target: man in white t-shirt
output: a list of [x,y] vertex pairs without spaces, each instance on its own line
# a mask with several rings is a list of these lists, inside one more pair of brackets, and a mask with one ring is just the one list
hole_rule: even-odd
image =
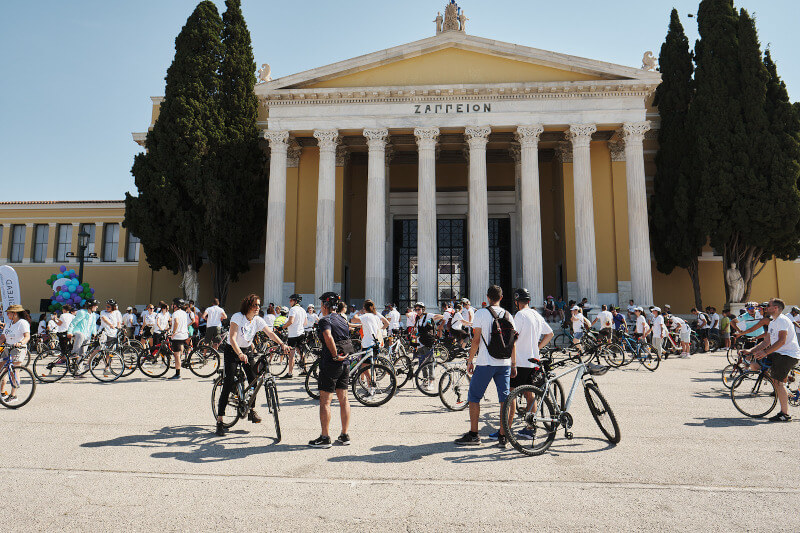
[[636,318],[635,311],[637,310],[637,306],[635,304],[633,299],[632,298],[629,302],[628,307],[627,305],[628,322],[634,322]]
[[591,324],[593,326],[597,323],[601,339],[605,339],[606,341],[610,341],[611,337],[613,321],[613,315],[608,309],[607,305],[601,305],[601,310]]
[[[287,344],[292,348],[289,358],[288,372],[278,379],[291,379],[293,376],[293,371],[295,363],[295,355],[300,352],[301,360],[301,364],[304,364],[304,354],[299,349],[302,343],[305,332],[305,325],[307,317],[307,312],[299,305],[303,298],[298,294],[292,294],[289,299],[290,307],[287,320],[283,327],[287,330],[288,336]],[[300,375],[305,375],[304,369]]]
[[690,358],[690,342],[691,328],[683,319],[672,314],[670,318],[671,325],[671,329],[678,332],[679,334],[681,345],[681,351],[680,358]]
[[[788,393],[784,383],[787,379],[790,372],[800,360],[800,347],[798,343],[796,330],[791,320],[786,316],[782,314],[785,308],[785,304],[782,299],[772,298],[765,312],[773,318],[768,327],[768,337],[753,349],[742,351],[748,355],[753,354],[758,359],[765,359],[770,363],[769,376],[775,388],[781,409],[779,413],[768,419],[771,421],[789,422],[793,419],[788,413]],[[758,370],[759,366],[755,363],[751,365],[751,369]]]
[[189,337],[189,329],[190,320],[187,312],[188,308],[187,301],[177,298],[173,300],[172,327],[170,334],[171,340],[171,348],[173,352],[175,360],[175,375],[167,379],[172,380],[180,379],[181,362],[184,349],[187,345],[187,341]]
[[206,341],[211,343],[214,348],[218,349],[221,339],[222,321],[228,318],[223,308],[220,307],[218,298],[214,298],[211,306],[210,306],[204,310],[202,317],[206,322],[206,326],[205,337]]
[[68,342],[67,331],[71,323],[75,316],[75,310],[69,305],[64,305],[61,313],[56,320],[57,328],[55,330],[58,338],[59,344],[62,354],[66,355],[68,352]]
[[652,344],[659,359],[662,358],[663,346],[663,340],[666,336],[667,332],[663,316],[661,314],[661,309],[658,307],[653,307],[652,312],[653,316],[652,331]]
[[[495,318],[506,320],[516,330],[513,317],[499,305],[503,295],[502,290],[498,285],[491,285],[487,292],[489,307],[478,310],[473,319],[473,336],[466,369],[472,373],[468,395],[470,422],[470,430],[454,442],[458,445],[480,445],[481,441],[478,432],[478,425],[480,414],[480,402],[491,380],[495,382],[501,409],[510,392],[510,379],[517,375],[516,345],[512,346],[511,355],[508,359],[494,358],[486,347],[490,344]],[[501,425],[498,436],[498,443],[503,449],[507,442],[504,431]]]
[[129,306],[126,310],[126,313],[122,317],[122,324],[127,337],[130,339],[134,338],[135,329],[138,322],[135,312],[133,307]]
[[793,323],[796,328],[800,328],[800,308],[793,306],[790,312],[787,316]]
[[[464,319],[467,323],[471,324],[474,319],[475,311],[476,313],[476,308],[471,305],[470,300],[466,298],[462,298],[462,302],[461,300],[463,310],[462,315]],[[467,328],[468,333],[470,330],[470,328]]]
[[696,308],[692,308],[691,313],[697,317],[697,332],[699,337],[703,342],[704,353],[709,351],[709,342],[710,320],[709,316],[705,313],[697,310]]
[[396,307],[393,303],[387,303],[388,312],[385,317],[389,320],[389,330],[390,334],[394,337],[398,336],[400,332],[400,321],[401,317],[399,312]]

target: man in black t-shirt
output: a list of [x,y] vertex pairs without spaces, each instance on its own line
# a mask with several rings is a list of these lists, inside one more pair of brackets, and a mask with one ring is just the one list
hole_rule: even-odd
[[318,385],[320,396],[320,412],[321,434],[317,439],[309,441],[309,446],[317,448],[330,448],[332,444],[329,434],[329,426],[331,418],[331,399],[336,394],[340,407],[342,431],[335,443],[339,445],[350,445],[348,430],[350,415],[350,407],[348,399],[348,389],[349,366],[346,362],[347,356],[338,352],[337,344],[349,342],[349,327],[346,319],[335,310],[339,302],[339,296],[332,292],[327,292],[320,296],[322,316],[319,321],[317,333],[319,337],[322,348],[318,373]]

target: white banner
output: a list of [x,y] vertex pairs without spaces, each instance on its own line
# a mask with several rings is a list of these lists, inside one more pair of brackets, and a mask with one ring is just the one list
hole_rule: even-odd
[[0,289],[2,292],[2,305],[0,305],[0,309],[2,309],[2,316],[4,317],[6,309],[10,306],[16,304],[21,304],[21,296],[18,275],[14,269],[6,265],[0,266]]

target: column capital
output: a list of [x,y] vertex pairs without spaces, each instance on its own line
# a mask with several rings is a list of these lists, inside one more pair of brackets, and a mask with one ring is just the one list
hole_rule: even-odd
[[419,127],[414,129],[414,133],[417,143],[420,148],[425,147],[434,147],[437,141],[439,134],[439,127]]
[[491,128],[488,126],[466,126],[464,135],[470,148],[484,148],[488,142],[488,137],[491,132]]
[[540,136],[544,132],[544,127],[540,123],[535,125],[526,125],[518,126],[515,133],[515,137],[522,147],[526,147],[537,146]]
[[384,128],[372,128],[363,130],[363,135],[367,140],[367,144],[370,150],[375,149],[384,149],[388,138],[388,129]]
[[621,131],[626,143],[633,142],[642,142],[644,139],[645,133],[650,130],[651,126],[650,121],[644,121],[640,122],[636,122],[624,123]]
[[566,138],[572,141],[573,147],[589,146],[592,134],[598,130],[595,124],[572,124],[565,133]]
[[314,130],[313,135],[317,140],[318,145],[321,150],[334,150],[339,143],[340,139],[338,131],[334,129],[332,130]]
[[270,148],[272,150],[286,151],[288,147],[289,132],[285,130],[267,130],[261,132],[263,138],[269,142]]

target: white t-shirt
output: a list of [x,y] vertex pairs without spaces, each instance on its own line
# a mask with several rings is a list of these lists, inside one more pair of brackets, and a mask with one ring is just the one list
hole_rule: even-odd
[[236,342],[240,348],[246,348],[252,345],[252,342],[257,332],[265,329],[267,325],[263,318],[255,315],[251,321],[247,320],[246,316],[239,312],[237,312],[230,318],[230,323],[238,325],[238,330],[236,338]]
[[[118,324],[116,315],[114,311],[108,312],[104,310],[100,312],[101,324],[101,330],[108,336],[116,336]],[[113,325],[110,325],[102,319],[104,318],[109,321]]]
[[789,318],[792,322],[799,323],[800,323],[800,314],[793,316],[791,314],[787,314],[787,318]]
[[539,359],[539,349],[538,345],[542,336],[553,332],[551,328],[540,314],[534,309],[529,308],[518,311],[514,319],[519,336],[516,342],[517,367],[533,368],[538,367],[528,360],[530,358]]
[[122,315],[120,311],[115,309],[112,313],[116,320],[117,329],[118,328],[122,327],[123,323]]
[[165,332],[169,330],[169,323],[171,316],[169,312],[162,313],[160,311],[156,316],[156,326],[155,331],[160,333]]
[[38,334],[42,334],[46,332],[46,323],[43,319],[39,321],[38,326],[38,331],[37,329]]
[[65,333],[75,316],[71,313],[67,312],[60,315],[61,325],[58,325],[57,332],[60,333]]
[[400,329],[400,313],[395,309],[393,309],[387,314],[386,318],[390,321],[389,328],[391,330]]
[[684,320],[676,316],[672,316],[672,329],[678,331],[682,333],[689,330],[689,326]]
[[142,321],[145,326],[154,327],[156,324],[156,312],[144,311],[142,314]]
[[47,326],[47,331],[50,333],[56,333],[58,330],[58,325],[53,317],[48,321]]
[[288,329],[288,338],[294,338],[303,335],[307,316],[306,312],[300,305],[295,305],[290,310],[288,316],[289,319],[294,319]]
[[462,311],[454,312],[452,319],[451,328],[458,331],[462,330],[463,326],[463,318]]
[[123,317],[123,325],[126,327],[133,327],[137,325],[138,323],[136,316],[134,313],[126,313]]
[[720,318],[719,314],[715,313],[710,316],[710,327],[713,328],[719,328],[720,320]]
[[573,333],[577,333],[583,331],[585,325],[585,321],[582,313],[578,312],[577,314],[572,316],[571,318],[573,330]]
[[768,328],[771,345],[777,343],[780,331],[786,331],[787,335],[785,343],[778,349],[776,353],[786,355],[800,360],[800,346],[798,343],[796,331],[792,321],[785,315],[781,314],[770,322]]
[[642,315],[641,315],[637,317],[636,322],[636,328],[635,330],[637,334],[643,334],[647,326],[647,322],[644,316]]
[[[487,350],[486,345],[490,340],[492,324],[494,319],[487,308],[482,308],[476,312],[473,322],[473,328],[480,328],[482,340],[480,340],[479,345],[478,354],[475,361],[475,366],[511,366],[511,358],[507,359],[497,359],[492,357]],[[499,318],[505,315],[507,312],[499,306],[492,306],[492,309]],[[508,318],[515,329],[517,329],[513,319],[509,314]]]
[[314,313],[307,313],[307,316],[305,326],[305,331],[309,331],[313,330],[314,325],[319,321],[319,317],[318,314]]
[[597,316],[598,322],[600,329],[611,328],[613,323],[613,316],[609,310],[599,312]]
[[406,327],[413,327],[415,323],[416,319],[416,313],[412,311],[409,312],[405,314],[406,323]]
[[698,326],[702,329],[710,329],[710,323],[708,317],[709,316],[705,313],[700,312],[699,314],[698,312]]
[[465,308],[464,307],[465,314],[463,315],[465,320],[468,322],[473,322],[476,310],[474,307],[470,306]]
[[378,315],[370,313],[363,313],[358,317],[361,323],[362,331],[363,334],[361,344],[362,348],[368,348],[374,345],[375,343],[373,336],[377,338],[379,341],[383,338],[380,331],[382,328],[382,321]]
[[209,307],[205,309],[205,314],[207,315],[206,322],[206,327],[221,327],[222,323],[222,315],[224,314],[224,310],[220,307],[215,305]]
[[659,314],[658,316],[654,317],[653,322],[653,338],[661,338],[666,337],[666,330],[664,327],[664,320],[663,316]]
[[188,333],[189,317],[187,313],[181,309],[176,309],[172,316],[174,333],[172,336],[172,340],[184,340],[188,339],[189,335]]
[[273,328],[276,317],[274,314],[266,314],[264,318],[263,319],[265,323],[269,328]]
[[633,315],[635,311],[637,308],[637,306],[633,305],[628,305],[627,308],[629,315]]
[[21,342],[25,334],[26,333],[30,334],[30,324],[25,320],[20,318],[14,323],[8,322],[4,331],[6,338],[6,344],[15,344]]

